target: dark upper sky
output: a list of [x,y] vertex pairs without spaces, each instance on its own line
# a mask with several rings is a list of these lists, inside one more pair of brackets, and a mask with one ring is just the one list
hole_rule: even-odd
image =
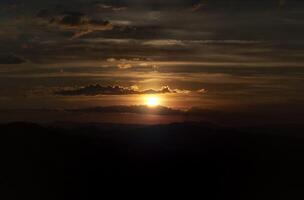
[[0,0],[0,86],[0,109],[59,109],[123,105],[134,105],[145,104],[145,98],[150,95],[158,97],[161,105],[173,108],[189,109],[195,107],[220,111],[243,111],[254,110],[261,113],[266,108],[270,108],[273,113],[279,108],[292,118],[299,110],[303,110],[304,90],[304,38],[304,2],[296,0],[266,0],[262,1],[242,0],[165,0],[118,0],[96,1],[72,0],[68,1],[46,0],[29,0],[25,1],[9,0]]

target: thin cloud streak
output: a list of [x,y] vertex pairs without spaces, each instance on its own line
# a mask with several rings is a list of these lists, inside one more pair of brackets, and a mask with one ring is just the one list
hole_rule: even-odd
[[112,86],[104,86],[97,84],[93,85],[90,85],[79,88],[73,89],[65,89],[56,91],[53,93],[57,95],[68,96],[74,96],[83,95],[87,96],[106,95],[135,95],[142,94],[140,95],[147,94],[158,94],[177,93],[185,93],[189,91],[174,89],[170,89],[170,87],[169,86],[165,86],[161,87],[159,90],[150,89],[144,90],[138,90],[137,87],[131,86],[132,87]]

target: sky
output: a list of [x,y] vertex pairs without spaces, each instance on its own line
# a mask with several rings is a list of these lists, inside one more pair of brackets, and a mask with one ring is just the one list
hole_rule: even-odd
[[39,121],[46,118],[51,121],[76,119],[81,121],[90,120],[113,122],[129,122],[127,114],[131,114],[132,123],[151,122],[141,115],[152,116],[153,123],[199,119],[228,121],[235,118],[237,122],[244,120],[264,123],[299,122],[303,121],[304,79],[304,2],[299,0],[266,0],[262,1],[244,0],[112,0],[42,0],[0,0],[0,111],[0,121],[27,120]]

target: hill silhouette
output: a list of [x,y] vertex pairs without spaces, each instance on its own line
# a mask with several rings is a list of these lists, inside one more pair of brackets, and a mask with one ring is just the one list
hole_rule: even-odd
[[21,122],[0,125],[1,163],[1,188],[4,192],[0,196],[8,195],[4,199],[19,199],[27,196],[33,199],[89,199],[102,198],[107,192],[114,196],[121,194],[126,195],[132,191],[137,194],[143,191],[147,192],[146,196],[155,195],[159,188],[168,193],[172,192],[170,197],[184,193],[188,197],[195,194],[202,198],[215,199],[231,198],[238,199],[293,199],[302,193],[303,186],[302,182],[304,162],[304,136],[300,134],[303,129],[301,125],[250,127],[239,129],[220,127],[212,124],[194,123],[182,123],[166,125],[153,125],[86,124],[56,123],[46,126]]

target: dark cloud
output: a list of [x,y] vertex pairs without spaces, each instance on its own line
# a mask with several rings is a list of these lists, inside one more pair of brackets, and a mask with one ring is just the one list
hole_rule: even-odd
[[84,35],[97,31],[104,31],[113,29],[113,26],[109,21],[98,18],[93,18],[81,12],[64,12],[59,14],[55,14],[48,10],[44,9],[43,9],[38,12],[36,16],[41,19],[45,20],[50,25],[56,26],[58,28],[65,30],[74,32],[74,34],[73,38],[78,38]]
[[218,0],[200,0],[193,4],[193,11],[203,10],[202,9],[202,8],[206,8],[212,10],[224,10],[222,9],[228,10],[232,9],[233,10],[237,9],[256,10],[263,10],[277,8],[282,8],[286,7],[291,8],[295,8],[302,5],[303,7],[303,2],[302,2],[298,0],[266,0],[262,1],[244,0],[232,0],[228,1]]
[[65,13],[64,13],[56,19],[57,18],[53,18],[50,22],[51,23],[56,23],[67,26],[75,27],[80,26],[91,22],[89,20],[85,15],[85,14],[78,12],[67,12]]
[[40,9],[42,10],[39,10],[36,16],[36,17],[41,18],[46,18],[51,17],[51,12],[49,10],[45,9]]
[[152,10],[171,10],[178,9],[189,8],[193,7],[193,10],[199,10],[202,8],[209,10],[228,10],[232,9],[236,10],[237,9],[256,10],[277,8],[288,7],[295,8],[299,6],[303,5],[303,2],[299,0],[265,0],[261,1],[247,0],[191,0],[143,0],[127,0],[109,1],[97,1],[92,4],[95,5],[100,5],[102,9],[110,9],[114,5],[118,8],[125,7],[125,5],[135,8],[148,8]]
[[112,106],[90,107],[86,108],[66,109],[64,109],[65,112],[86,113],[99,113],[97,114],[106,113],[118,113],[139,114],[143,114],[164,115],[169,115],[167,116],[176,115],[184,116],[203,117],[218,118],[226,115],[230,113],[226,111],[213,110],[205,109],[198,107],[190,107],[189,109],[185,110],[181,110],[163,106],[150,107],[145,105],[114,105]]
[[21,64],[26,62],[27,61],[23,58],[15,55],[0,55],[0,64]]
[[97,2],[99,1],[92,3],[92,7],[99,11],[105,12],[110,11],[119,12],[117,11],[122,11],[127,9],[127,6],[113,5],[115,4],[107,3]]
[[184,111],[174,109],[162,106],[153,107],[153,108],[143,105],[131,105],[129,106],[119,105],[117,106],[95,107],[91,108],[71,109],[67,109],[64,111],[71,112],[76,112],[95,113],[125,113],[144,114],[148,114],[167,115],[179,115],[184,114]]
[[[260,122],[264,123],[263,119],[271,120],[275,121],[284,119],[286,120],[290,120],[286,115],[288,109],[280,106],[276,104],[272,105],[268,104],[264,104],[253,108],[246,108],[237,111],[221,110],[204,109],[199,107],[191,107],[187,110],[183,110],[175,109],[168,107],[161,106],[153,107],[149,107],[145,105],[132,105],[128,106],[122,105],[109,106],[99,107],[83,108],[75,109],[65,109],[64,112],[79,113],[84,113],[88,114],[92,113],[96,114],[111,113],[144,114],[162,115],[173,116],[181,116],[188,117],[187,119],[210,121],[220,123],[231,125],[232,122],[237,124],[246,122],[250,124]],[[297,115],[292,119],[303,120],[302,115]],[[303,108],[299,108],[298,113],[303,112]],[[264,111],[267,110],[267,112]]]
[[164,86],[158,90],[153,89],[143,90],[138,90],[137,87],[132,87],[112,86],[104,86],[97,84],[94,85],[90,85],[79,88],[73,89],[66,89],[55,91],[56,96],[57,95],[70,96],[87,95],[85,96],[106,95],[124,95],[145,94],[159,94],[174,93],[178,93],[185,92],[187,91],[181,90],[174,90],[169,88],[171,87],[167,86]]

